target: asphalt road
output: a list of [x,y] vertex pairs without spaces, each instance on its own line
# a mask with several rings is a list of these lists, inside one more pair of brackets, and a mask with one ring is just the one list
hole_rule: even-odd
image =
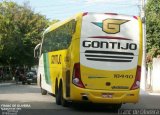
[[55,104],[55,98],[52,96],[48,94],[49,95],[41,95],[40,92],[40,88],[36,85],[35,84],[29,85],[25,85],[17,84],[19,85],[13,84],[0,84],[0,115],[99,115],[120,114],[146,114],[146,112],[155,112],[152,114],[160,114],[160,94],[149,94],[143,91],[141,91],[139,103],[135,104],[124,104],[118,112],[111,111],[110,108],[106,107],[103,105],[84,104],[80,105],[78,104],[75,108],[75,105],[71,105],[70,107],[65,107],[59,106]]

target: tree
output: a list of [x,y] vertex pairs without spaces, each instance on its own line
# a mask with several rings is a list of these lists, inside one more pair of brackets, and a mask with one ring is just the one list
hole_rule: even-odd
[[39,43],[41,39],[42,33],[47,26],[48,26],[49,22],[46,18],[45,16],[38,14],[40,13],[35,13],[33,12],[28,4],[25,4],[22,6],[19,5],[14,2],[9,2],[3,1],[5,2],[0,3],[0,64],[7,65],[26,66],[30,66],[34,65],[33,50],[37,43],[38,44]]
[[50,24],[51,25],[56,23],[60,21],[61,20],[55,20],[57,19],[50,21],[49,25]]
[[148,60],[149,62],[152,61],[153,56],[154,57],[158,57],[156,56],[160,55],[160,19],[159,21],[160,17],[160,1],[158,0],[148,0],[146,7],[146,25],[147,29],[146,27],[147,31],[147,52]]

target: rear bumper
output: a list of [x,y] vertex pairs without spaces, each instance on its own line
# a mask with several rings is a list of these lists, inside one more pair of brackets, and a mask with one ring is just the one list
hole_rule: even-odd
[[26,81],[32,83],[36,83],[37,82],[37,78],[27,78]]
[[[137,103],[139,99],[139,89],[127,91],[113,91],[97,90],[85,89],[77,87],[73,85],[72,85],[70,98],[68,98],[68,100],[75,101],[86,102],[86,101],[94,103],[105,103],[112,104],[129,103]],[[105,97],[101,94],[112,94],[112,97],[108,96],[106,97],[105,95]],[[87,100],[83,98],[83,96],[87,97]]]

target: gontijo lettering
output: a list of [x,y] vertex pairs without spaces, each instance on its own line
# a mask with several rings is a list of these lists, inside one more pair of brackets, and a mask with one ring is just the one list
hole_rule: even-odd
[[51,64],[61,64],[61,55],[52,55],[51,58]]
[[84,42],[83,40],[83,45],[82,43],[83,47],[88,48],[104,48],[108,49],[108,48],[112,49],[116,49],[129,50],[137,50],[137,44],[135,43],[126,43],[122,45],[122,43],[118,42],[114,42],[100,41],[95,41],[85,40]]

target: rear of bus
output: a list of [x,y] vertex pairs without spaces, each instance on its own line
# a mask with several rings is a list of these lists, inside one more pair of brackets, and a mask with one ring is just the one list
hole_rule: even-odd
[[115,104],[128,103],[134,103],[138,102],[139,97],[140,81],[141,72],[142,52],[142,30],[140,18],[135,16],[130,16],[106,13],[102,14],[90,13],[84,13],[82,18],[80,38],[80,58],[79,62],[75,63],[73,69],[72,78],[71,99],[77,101],[87,101],[95,103],[111,103]]

